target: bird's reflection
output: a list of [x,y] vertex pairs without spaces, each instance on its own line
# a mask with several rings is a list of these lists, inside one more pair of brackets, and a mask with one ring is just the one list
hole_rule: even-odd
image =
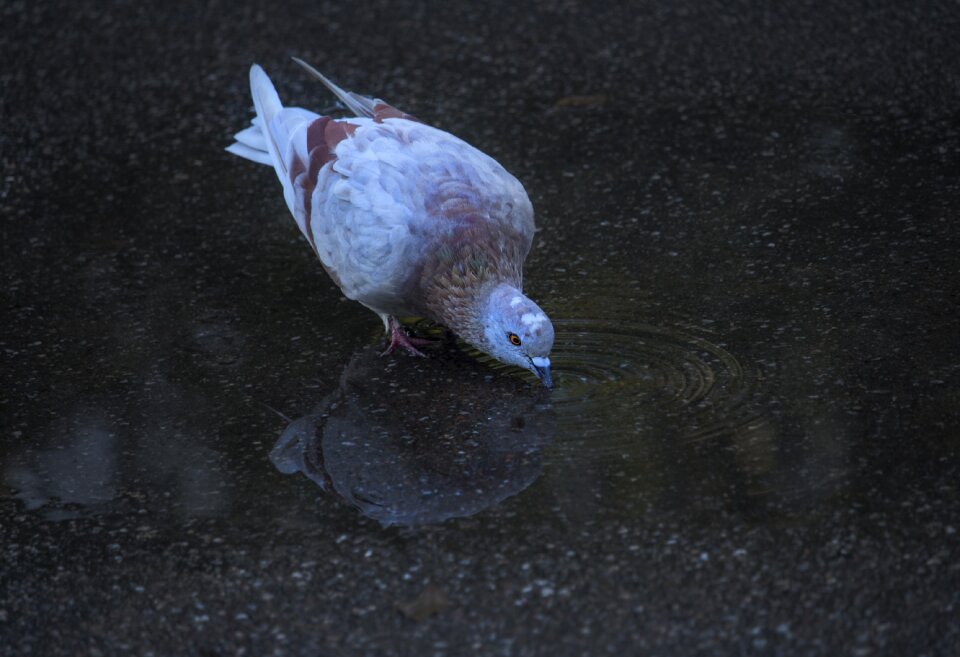
[[276,468],[286,474],[301,472],[326,491],[336,493],[363,513],[385,525],[422,525],[474,514],[526,489],[541,473],[541,450],[555,435],[554,414],[541,389],[509,376],[495,373],[449,347],[429,359],[381,358],[373,346],[357,352],[342,374],[338,389],[331,393],[309,414],[289,423],[270,454]]

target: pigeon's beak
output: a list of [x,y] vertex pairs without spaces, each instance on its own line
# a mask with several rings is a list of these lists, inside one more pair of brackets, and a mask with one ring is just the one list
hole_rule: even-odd
[[531,369],[541,380],[546,388],[552,388],[551,365],[549,358],[534,357],[530,359]]

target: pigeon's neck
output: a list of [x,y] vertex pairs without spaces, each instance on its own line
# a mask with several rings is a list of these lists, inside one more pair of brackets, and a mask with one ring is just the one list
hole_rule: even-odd
[[458,336],[475,346],[481,346],[484,339],[483,320],[490,294],[497,288],[505,285],[517,290],[521,289],[523,253],[519,244],[501,239],[495,240],[473,239],[439,246],[426,269],[420,283],[428,317],[452,329]]

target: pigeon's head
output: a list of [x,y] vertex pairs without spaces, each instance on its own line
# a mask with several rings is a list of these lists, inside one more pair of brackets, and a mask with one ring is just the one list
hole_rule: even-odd
[[527,369],[539,377],[546,387],[552,387],[549,355],[553,344],[554,330],[550,320],[538,305],[513,286],[502,284],[492,290],[487,300],[483,313],[483,346],[483,350],[500,361]]

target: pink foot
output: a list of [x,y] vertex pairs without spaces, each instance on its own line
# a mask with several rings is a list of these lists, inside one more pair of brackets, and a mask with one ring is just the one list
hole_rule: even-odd
[[418,350],[415,345],[425,346],[433,344],[433,340],[412,337],[408,336],[398,321],[393,317],[389,315],[388,320],[390,335],[390,343],[385,351],[380,355],[384,356],[393,353],[398,347],[402,347],[408,351],[411,355],[419,357],[425,357],[425,354]]

